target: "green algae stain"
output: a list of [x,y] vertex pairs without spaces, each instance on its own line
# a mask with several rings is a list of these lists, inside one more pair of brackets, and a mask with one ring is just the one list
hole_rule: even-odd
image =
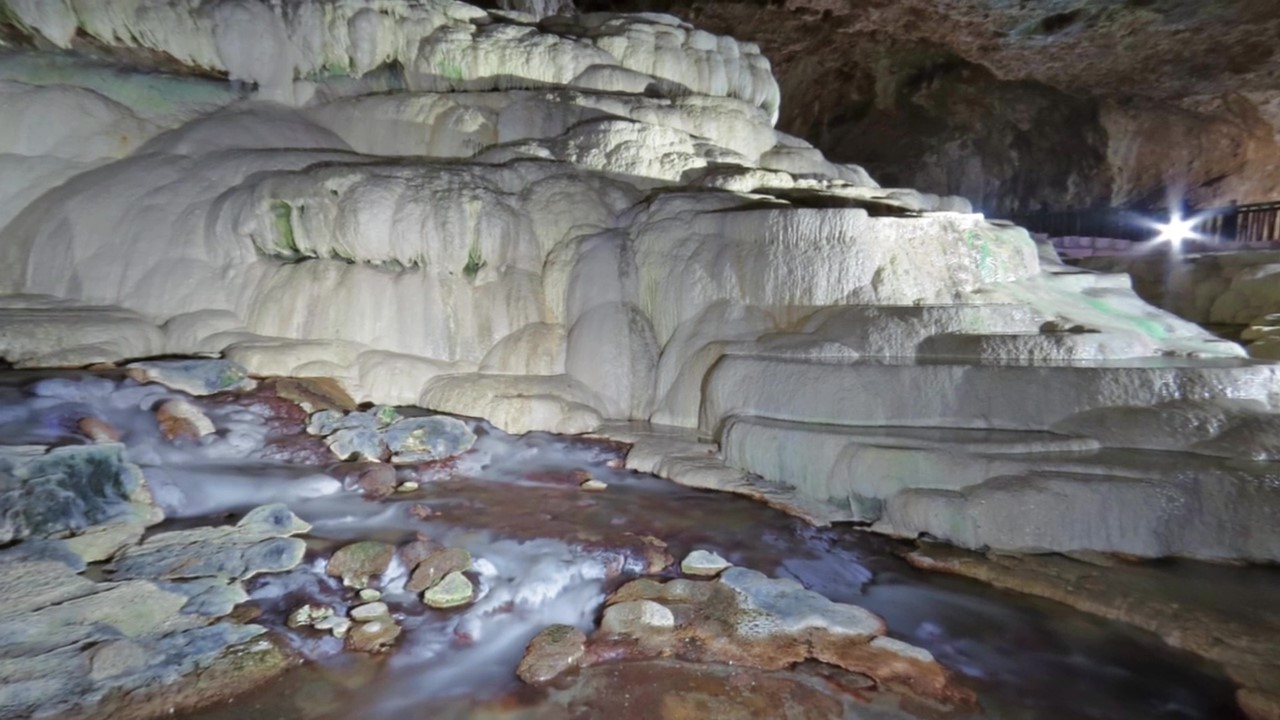
[[463,269],[463,274],[470,280],[474,280],[478,273],[482,269],[487,265],[487,261],[483,258],[478,243],[474,241],[469,248],[467,261]]
[[285,252],[296,253],[297,249],[292,220],[293,208],[289,203],[282,201],[272,201],[270,208],[274,220],[275,232],[278,247]]
[[980,279],[984,282],[992,282],[998,279],[999,273],[999,262],[992,250],[990,238],[979,231],[970,228],[963,233],[963,241],[972,256],[976,258]]
[[1164,326],[1158,321],[1132,315],[1127,313],[1119,312],[1103,299],[1083,295],[1084,302],[1094,309],[1109,316],[1124,318],[1138,331],[1156,340],[1163,340],[1169,337],[1169,334]]
[[464,72],[461,62],[454,60],[445,59],[440,61],[439,70],[441,75],[445,78],[453,82],[461,82],[464,78]]

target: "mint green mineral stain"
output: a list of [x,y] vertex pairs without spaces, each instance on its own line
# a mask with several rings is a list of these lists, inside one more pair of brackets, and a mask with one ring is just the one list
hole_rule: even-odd
[[282,250],[292,253],[297,251],[297,247],[294,234],[292,218],[293,208],[289,203],[282,201],[273,201],[270,207],[274,222],[278,247]]
[[1094,297],[1084,296],[1083,300],[1091,307],[1107,315],[1117,317],[1123,317],[1137,329],[1147,336],[1157,340],[1162,340],[1170,336],[1166,329],[1160,322],[1116,311],[1111,305],[1104,300]]
[[998,263],[990,247],[990,239],[978,231],[971,229],[965,231],[963,235],[964,242],[971,254],[976,256],[979,275],[983,282],[991,282],[996,280],[998,275]]
[[469,248],[467,261],[463,269],[463,273],[468,279],[473,280],[478,275],[479,271],[487,265],[487,261],[482,257],[478,242],[474,240]]

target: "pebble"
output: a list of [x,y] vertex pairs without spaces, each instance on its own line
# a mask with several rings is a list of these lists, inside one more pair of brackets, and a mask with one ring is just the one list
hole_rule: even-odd
[[609,606],[604,613],[600,627],[603,632],[610,634],[641,635],[650,630],[673,628],[675,624],[674,615],[667,607],[651,600],[634,600]]
[[596,491],[594,492],[604,491],[608,487],[607,483],[594,479],[587,479],[578,486],[585,491]]
[[420,486],[416,481],[407,481],[396,487],[396,491],[404,493],[411,492],[418,490]]
[[334,638],[343,639],[347,634],[352,625],[352,621],[348,618],[337,615],[332,615],[316,622],[313,627],[319,630],[328,630]]
[[447,575],[438,583],[424,592],[422,598],[424,603],[432,608],[443,609],[464,605],[471,601],[474,590],[472,583],[461,572],[452,572]]
[[329,617],[333,616],[334,612],[332,608],[328,606],[315,604],[307,604],[299,607],[289,614],[285,624],[291,628],[313,625]]
[[358,594],[361,600],[365,602],[375,602],[381,600],[382,596],[381,592],[372,588],[365,588],[360,590]]
[[353,650],[373,653],[383,651],[392,644],[401,633],[401,628],[388,618],[364,623],[358,623],[351,627],[346,636],[346,646]]
[[211,420],[198,408],[192,404],[180,399],[172,399],[164,402],[157,408],[155,415],[160,432],[166,439],[171,441],[181,438],[196,440],[207,435],[213,434],[216,430]]
[[733,565],[716,553],[705,550],[697,549],[688,554],[681,563],[680,567],[682,572],[687,575],[702,577],[714,577]]
[[390,615],[388,606],[382,602],[371,602],[353,607],[349,612],[349,616],[354,620],[358,622],[367,622],[382,619],[389,619]]
[[98,418],[91,416],[87,416],[79,420],[78,427],[81,433],[96,443],[106,443],[119,442],[122,437],[122,433],[112,425]]

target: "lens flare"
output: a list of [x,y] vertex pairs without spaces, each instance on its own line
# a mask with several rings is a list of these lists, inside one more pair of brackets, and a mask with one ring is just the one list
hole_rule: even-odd
[[1169,243],[1176,246],[1188,240],[1200,239],[1203,237],[1194,229],[1204,218],[1198,217],[1185,218],[1175,212],[1167,223],[1155,223],[1154,227],[1159,233],[1154,240]]

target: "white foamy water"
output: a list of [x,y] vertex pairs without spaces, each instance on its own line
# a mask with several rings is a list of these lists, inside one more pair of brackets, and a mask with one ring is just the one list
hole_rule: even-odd
[[[602,561],[555,539],[500,540],[487,533],[443,532],[439,539],[471,551],[478,580],[476,600],[466,607],[444,612],[425,610],[416,594],[404,590],[407,572],[398,557],[378,584],[385,601],[404,630],[375,683],[360,688],[352,702],[360,708],[360,717],[398,719],[427,703],[463,696],[484,698],[512,688],[516,683],[513,671],[530,639],[549,624],[564,623],[590,632],[604,599],[605,566]],[[344,614],[356,600],[334,578],[324,577],[324,561],[317,561],[288,574],[265,577],[252,593],[253,599],[285,611],[309,598],[332,606]],[[342,642],[303,628],[290,634],[291,642],[305,655],[318,663],[342,662]]]

